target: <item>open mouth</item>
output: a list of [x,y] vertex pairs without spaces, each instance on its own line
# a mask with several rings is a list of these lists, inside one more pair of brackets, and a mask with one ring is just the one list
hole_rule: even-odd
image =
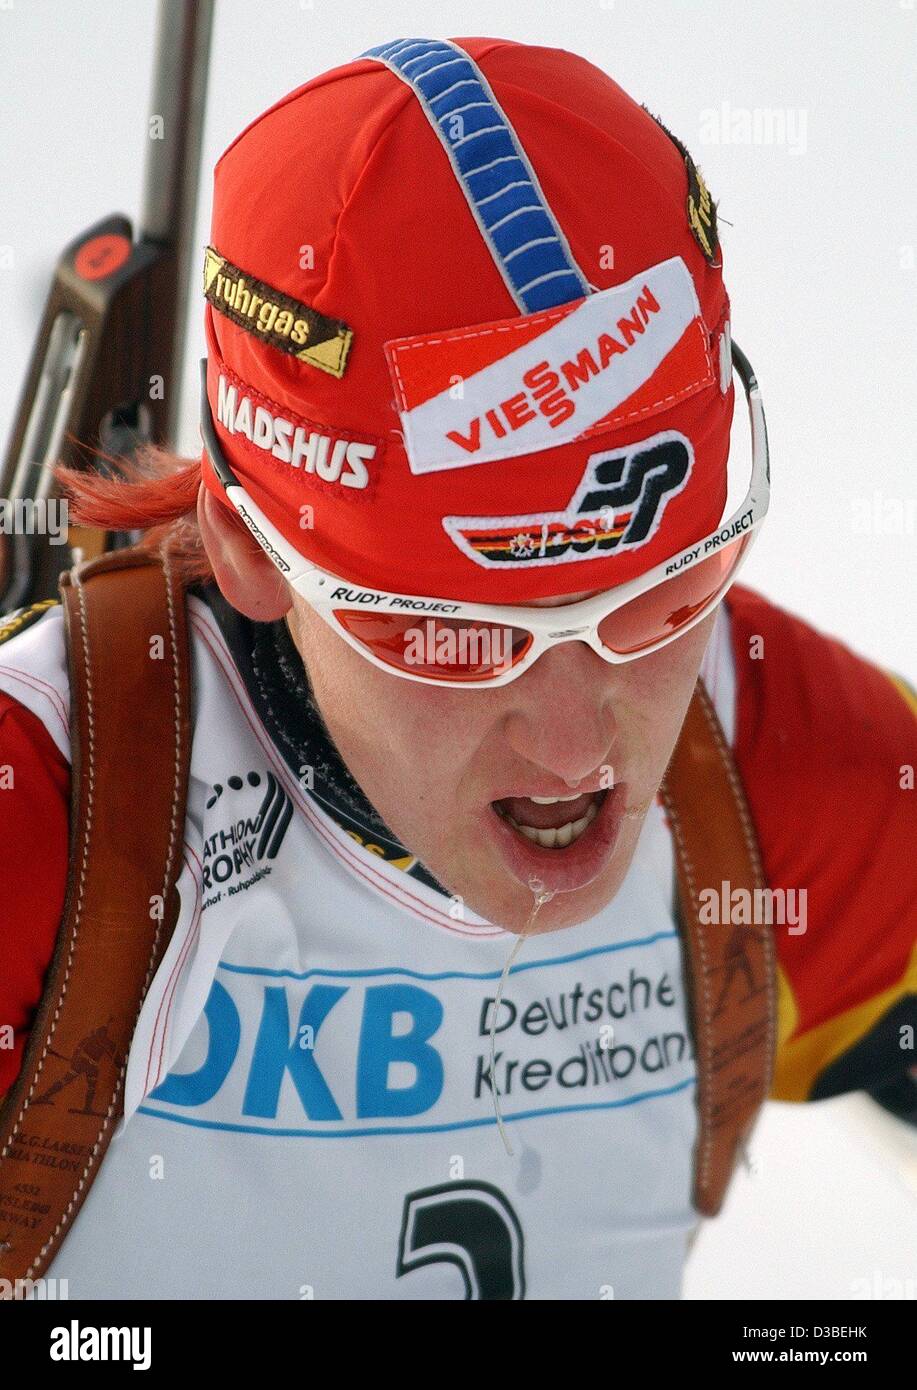
[[584,887],[605,870],[613,854],[623,822],[628,796],[626,784],[617,781],[613,787],[561,797],[521,796],[511,795],[489,802],[486,823],[492,843],[507,869],[521,883],[530,886],[533,876],[554,892],[569,892]]
[[522,836],[544,849],[557,850],[566,849],[583,835],[596,817],[607,794],[605,790],[591,793],[582,793],[560,798],[524,797],[509,797],[492,803],[497,814]]

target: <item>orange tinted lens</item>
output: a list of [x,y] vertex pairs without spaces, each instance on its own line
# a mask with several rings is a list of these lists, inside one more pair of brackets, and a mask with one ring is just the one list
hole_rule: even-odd
[[619,654],[628,654],[652,645],[682,628],[721,592],[734,572],[748,539],[744,538],[721,548],[707,559],[636,597],[623,607],[608,615],[599,625],[599,636],[605,646]]
[[395,669],[449,682],[472,682],[487,679],[505,672],[522,658],[532,642],[532,635],[526,630],[498,623],[473,623],[460,620],[377,613],[347,609],[335,609],[334,617],[344,630],[377,658]]

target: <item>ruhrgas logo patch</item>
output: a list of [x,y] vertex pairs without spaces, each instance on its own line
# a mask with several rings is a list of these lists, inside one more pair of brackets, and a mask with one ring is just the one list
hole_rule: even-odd
[[661,128],[680,152],[686,168],[688,187],[686,202],[686,216],[691,233],[709,264],[716,265],[720,250],[718,237],[716,205],[709,192],[700,171],[695,164],[690,153],[682,141],[670,131],[660,118],[643,105],[642,109],[646,111]]
[[546,449],[657,414],[714,382],[715,373],[693,280],[682,258],[674,256],[621,285],[545,312],[446,333],[394,340],[385,346],[397,395],[410,469],[417,474],[487,462]]
[[501,517],[444,517],[443,527],[459,549],[478,564],[490,568],[554,564],[593,558],[598,553],[621,547],[636,548],[654,536],[669,500],[683,489],[693,465],[693,450],[689,440],[677,431],[666,431],[622,449],[600,451],[590,456],[582,478],[565,511]]
[[211,246],[205,249],[204,276],[204,294],[213,307],[237,325],[274,347],[339,378],[343,375],[352,338],[352,330],[343,322],[328,317],[243,271],[223,257]]

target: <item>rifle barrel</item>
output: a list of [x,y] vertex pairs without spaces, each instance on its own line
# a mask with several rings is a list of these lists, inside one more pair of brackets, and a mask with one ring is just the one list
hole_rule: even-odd
[[[137,236],[175,250],[176,276],[171,381],[180,383],[197,199],[210,48],[215,0],[159,0],[157,47],[150,116],[162,118],[162,139],[150,138]],[[168,403],[168,441],[174,443],[177,423],[179,391],[171,390]]]

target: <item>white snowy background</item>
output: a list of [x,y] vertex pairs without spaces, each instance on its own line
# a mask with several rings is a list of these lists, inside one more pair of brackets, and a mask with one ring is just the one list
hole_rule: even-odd
[[[308,78],[393,37],[495,35],[579,51],[663,119],[691,149],[718,204],[735,336],[755,365],[767,405],[774,491],[770,518],[745,570],[746,582],[914,682],[917,420],[917,8],[914,0],[489,0],[363,3],[351,0],[218,0],[196,242],[208,240],[211,167],[226,145],[257,113]],[[139,211],[157,7],[151,0],[0,0],[0,248],[0,401],[0,436],[4,445],[53,266],[64,244],[106,213]],[[917,1297],[917,1139],[861,1095],[806,1107],[770,1104],[752,1142],[752,1171],[737,1179],[722,1217],[704,1227],[689,1266],[686,1296],[701,1299]],[[194,257],[179,447],[196,449],[196,363],[204,348]],[[783,139],[725,140],[730,121],[757,111],[786,132]]]

